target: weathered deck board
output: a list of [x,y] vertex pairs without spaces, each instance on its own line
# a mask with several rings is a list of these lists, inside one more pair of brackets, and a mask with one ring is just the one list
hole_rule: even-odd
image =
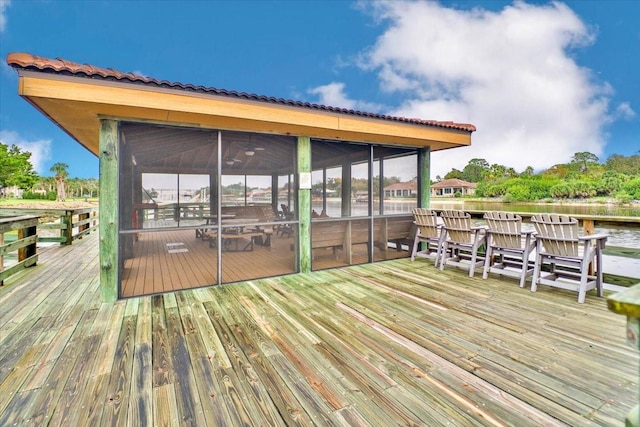
[[[605,301],[590,294],[585,304],[576,304],[573,292],[542,287],[535,293],[519,288],[514,280],[499,278],[468,278],[463,270],[448,269],[441,273],[427,262],[402,260],[190,290],[111,303],[101,302],[98,286],[97,237],[91,235],[74,245],[43,251],[39,265],[9,280],[0,291],[0,425],[27,424],[50,425],[309,425],[561,425],[604,426],[619,425],[638,398],[638,352],[625,344],[625,320],[607,310]],[[169,261],[160,261],[139,278],[146,287],[182,285],[181,279],[202,280],[181,254],[172,254],[174,263],[185,262],[179,274],[171,277]],[[241,254],[261,265],[270,263],[268,256],[258,263],[255,253]]]

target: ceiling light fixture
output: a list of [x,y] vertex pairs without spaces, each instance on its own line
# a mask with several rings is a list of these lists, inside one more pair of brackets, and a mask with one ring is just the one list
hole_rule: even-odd
[[246,150],[245,153],[245,155],[249,156],[253,156],[255,153],[255,151],[251,150]]

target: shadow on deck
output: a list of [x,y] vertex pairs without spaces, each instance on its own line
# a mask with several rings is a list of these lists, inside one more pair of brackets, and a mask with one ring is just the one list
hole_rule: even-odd
[[0,425],[224,425],[514,425],[620,425],[638,398],[638,353],[625,343],[625,319],[608,311],[605,300],[589,294],[585,304],[577,304],[575,293],[542,287],[535,293],[519,288],[515,280],[468,278],[462,270],[448,269],[441,273],[425,260],[399,260],[139,298],[103,304],[99,296],[98,237],[94,233],[75,245],[43,251],[37,266],[9,280],[0,290]]

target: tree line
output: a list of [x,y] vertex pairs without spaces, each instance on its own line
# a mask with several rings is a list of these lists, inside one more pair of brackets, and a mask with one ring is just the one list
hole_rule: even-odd
[[[458,178],[470,182],[477,183],[476,197],[500,198],[504,201],[534,201],[548,199],[583,199],[595,197],[614,198],[624,203],[634,200],[640,200],[640,154],[626,156],[615,154],[602,163],[595,154],[588,152],[576,152],[569,163],[557,164],[545,170],[535,173],[533,167],[527,167],[522,173],[517,173],[512,167],[496,164],[489,164],[485,159],[477,158],[471,159],[463,170],[453,169],[443,179]],[[8,197],[8,188],[17,187],[24,190],[22,198],[35,198],[57,200],[64,200],[68,197],[97,197],[99,189],[98,180],[94,178],[85,179],[68,177],[68,165],[61,163],[54,164],[50,170],[54,175],[47,177],[40,176],[35,172],[31,163],[31,153],[13,145],[9,146],[0,142],[0,195]],[[385,177],[381,184],[378,177],[374,177],[374,190],[378,190],[380,185],[387,186],[400,180],[396,177]],[[337,178],[327,179],[326,188],[337,192],[341,191],[341,180]],[[352,186],[354,190],[366,190],[368,186],[367,180],[354,179]],[[311,190],[315,193],[321,192],[322,184],[315,184]],[[443,180],[437,175],[436,181]]]
[[0,142],[0,195],[8,198],[10,188],[16,187],[22,190],[22,199],[43,199],[63,201],[68,197],[74,198],[89,197],[97,197],[99,189],[98,180],[94,178],[68,178],[68,165],[64,163],[55,163],[50,169],[54,176],[39,176],[35,171],[31,162],[31,153],[14,145],[8,145]]
[[[453,169],[445,175],[444,179],[456,178],[477,184],[475,197],[501,198],[505,202],[517,202],[536,201],[548,199],[584,199],[596,197],[613,198],[622,203],[627,203],[633,200],[640,200],[640,155],[624,156],[616,153],[603,162],[594,154],[589,152],[576,152],[569,163],[557,164],[545,170],[535,173],[532,167],[528,167],[521,173],[517,173],[513,168],[497,164],[489,164],[485,159],[477,158],[471,159],[462,171]],[[437,176],[437,182],[443,178]]]

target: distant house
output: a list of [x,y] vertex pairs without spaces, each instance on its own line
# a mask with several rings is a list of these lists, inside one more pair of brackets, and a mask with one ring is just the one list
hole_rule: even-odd
[[447,179],[431,185],[431,196],[450,197],[454,197],[456,193],[459,193],[463,196],[470,195],[474,195],[477,184],[458,179]]
[[355,196],[355,201],[358,202],[368,202],[368,191],[356,191]]
[[417,197],[417,181],[409,181],[411,182],[397,183],[384,187],[384,198],[398,198]]

